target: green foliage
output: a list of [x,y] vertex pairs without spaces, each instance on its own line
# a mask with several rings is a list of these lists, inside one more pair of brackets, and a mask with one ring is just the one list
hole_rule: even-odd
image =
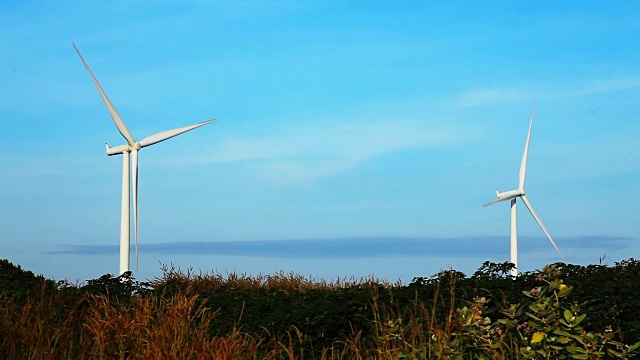
[[588,314],[582,313],[578,301],[569,301],[568,297],[574,288],[564,283],[556,266],[547,266],[535,277],[539,284],[522,293],[530,300],[517,304],[513,304],[502,310],[503,317],[492,323],[488,317],[482,317],[486,302],[485,298],[476,298],[472,307],[464,307],[458,310],[457,319],[463,325],[454,338],[458,342],[463,341],[465,345],[462,350],[465,354],[464,358],[499,358],[512,357],[530,359],[577,359],[630,358],[636,356],[640,342],[630,346],[623,343],[618,332],[614,331],[610,325],[598,332],[586,330],[582,325]]
[[637,290],[640,286],[640,261],[631,258],[617,263],[613,266],[601,265],[593,265],[585,266],[557,264],[557,269],[560,273],[560,277],[564,279],[571,279],[572,284],[576,286],[572,293],[572,297],[580,303],[584,309],[588,310],[589,315],[583,325],[587,327],[601,329],[608,325],[621,329],[621,337],[627,342],[635,342],[640,341],[640,308],[637,298]]
[[511,278],[511,272],[515,267],[514,263],[507,262],[498,264],[487,261],[482,264],[482,266],[474,273],[473,277],[478,280],[482,279],[487,280],[496,280],[508,278]]
[[48,291],[53,291],[56,287],[56,283],[52,280],[45,279],[42,275],[35,275],[30,271],[24,270],[19,266],[17,266],[5,259],[0,259],[0,293],[10,297],[19,303],[23,303],[40,292],[44,287]]
[[121,275],[116,277],[110,274],[106,274],[97,279],[88,280],[86,284],[80,288],[81,292],[94,295],[104,295],[111,299],[126,300],[130,300],[132,296],[141,296],[148,295],[151,291],[150,283],[136,281],[130,270]]
[[555,266],[546,266],[538,276],[538,280],[542,281],[545,285],[536,287],[524,292],[526,296],[533,300],[525,314],[526,326],[520,327],[519,332],[523,339],[529,342],[528,346],[522,348],[521,351],[525,358],[538,359],[581,359],[628,358],[634,354],[640,343],[630,346],[624,344],[620,341],[619,334],[613,331],[610,324],[599,332],[586,331],[581,325],[588,315],[581,312],[578,302],[567,303],[567,297],[575,287],[566,285],[559,277],[560,273]]

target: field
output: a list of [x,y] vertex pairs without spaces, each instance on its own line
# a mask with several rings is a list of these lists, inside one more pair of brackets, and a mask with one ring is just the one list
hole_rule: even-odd
[[129,273],[119,278],[108,275],[80,284],[58,282],[35,275],[5,260],[0,260],[0,351],[3,359],[433,359],[515,359],[538,358],[560,359],[637,358],[640,344],[640,302],[635,295],[640,285],[640,262],[632,259],[611,266],[601,265],[582,266],[558,264],[546,266],[540,271],[521,274],[515,280],[509,277],[510,264],[485,263],[470,278],[455,270],[445,271],[428,278],[417,277],[409,284],[391,283],[375,279],[323,280],[282,273],[253,277],[249,276],[194,273],[166,267],[163,276],[148,283],[137,282]]

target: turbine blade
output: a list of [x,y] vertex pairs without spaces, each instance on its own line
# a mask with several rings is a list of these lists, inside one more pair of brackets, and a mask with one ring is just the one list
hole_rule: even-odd
[[163,141],[179,135],[186,132],[194,129],[211,123],[215,121],[215,119],[202,122],[196,124],[174,129],[164,131],[150,136],[145,138],[139,142],[140,146],[143,147],[149,146]]
[[485,204],[483,204],[483,207],[486,207],[499,202],[502,202],[513,199],[511,198],[502,198],[504,199],[499,199],[493,200]]
[[93,81],[115,124],[119,131],[131,146],[136,143],[131,133],[128,129],[125,124],[122,120],[114,107],[94,75],[91,70],[88,64],[83,57],[76,45],[72,43],[75,49],[89,73]]
[[528,153],[529,147],[532,128],[532,124],[534,116],[535,108],[535,100],[533,106],[533,107],[530,119],[530,123],[526,142],[525,147],[523,154],[519,176],[519,189],[523,189],[524,187],[526,172]]
[[522,195],[521,198],[524,203],[532,215],[551,243],[555,249],[562,259],[565,264],[566,260],[562,254],[554,241],[542,222],[534,210],[532,206],[525,195]]
[[131,151],[132,159],[132,170],[133,168],[132,177],[133,199],[133,207],[134,229],[135,244],[136,262],[136,273],[138,270],[138,154],[138,150],[134,149]]

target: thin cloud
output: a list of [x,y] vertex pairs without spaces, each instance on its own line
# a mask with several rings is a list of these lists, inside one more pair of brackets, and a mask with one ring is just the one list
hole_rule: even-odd
[[[241,241],[186,242],[157,243],[140,245],[140,251],[144,253],[171,255],[216,255],[273,258],[345,259],[403,257],[458,257],[467,258],[500,256],[508,252],[509,239],[505,236],[480,236],[472,237],[437,238],[433,237],[359,237],[316,239]],[[586,236],[557,238],[556,243],[565,254],[570,254],[574,250],[591,250],[614,251],[628,248],[633,238],[590,235]],[[119,253],[118,245],[66,245],[64,250],[49,252],[49,254],[101,255]],[[522,236],[519,240],[521,253],[533,253],[550,250],[551,246],[546,238]]]
[[499,88],[477,89],[470,90],[462,94],[456,104],[457,108],[463,108],[483,105],[513,103],[523,101],[530,101],[535,98],[538,99],[558,99],[585,96],[626,90],[640,87],[640,76],[628,76],[630,77],[572,82],[552,82],[536,84],[529,86],[519,86]]
[[245,161],[263,178],[267,178],[278,183],[300,183],[346,171],[355,167],[363,162],[386,154],[424,147],[449,146],[463,141],[470,129],[460,130],[424,121],[406,120],[358,122],[345,124],[318,124],[290,130],[284,133],[267,137],[237,138],[225,141],[219,147],[212,149],[213,155],[196,161],[204,163],[221,163]]

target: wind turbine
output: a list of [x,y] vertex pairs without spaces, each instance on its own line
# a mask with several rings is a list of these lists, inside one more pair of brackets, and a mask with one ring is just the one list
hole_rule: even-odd
[[567,262],[544,225],[534,210],[531,204],[525,194],[524,186],[525,182],[527,162],[532,126],[535,109],[535,101],[534,103],[530,120],[529,128],[521,163],[519,178],[519,184],[517,189],[503,192],[496,190],[497,199],[484,204],[485,207],[496,203],[511,200],[511,227],[510,231],[511,261],[515,266],[512,270],[512,275],[517,277],[518,251],[517,228],[517,222],[516,201],[519,197],[525,205],[561,258],[565,263]]
[[[133,211],[135,240],[136,262],[136,271],[138,263],[138,201],[137,197],[138,191],[138,153],[140,149],[163,141],[179,135],[186,132],[211,123],[215,121],[214,119],[183,127],[164,131],[158,133],[147,137],[139,141],[136,141],[110,101],[85,60],[75,44],[76,43],[72,43],[75,49],[91,77],[118,130],[126,140],[127,144],[111,147],[106,143],[106,151],[108,156],[122,154],[123,158],[122,189],[121,220],[120,243],[120,274],[129,271],[130,255],[130,189],[133,188]],[[130,171],[132,167],[133,171],[132,177]]]

